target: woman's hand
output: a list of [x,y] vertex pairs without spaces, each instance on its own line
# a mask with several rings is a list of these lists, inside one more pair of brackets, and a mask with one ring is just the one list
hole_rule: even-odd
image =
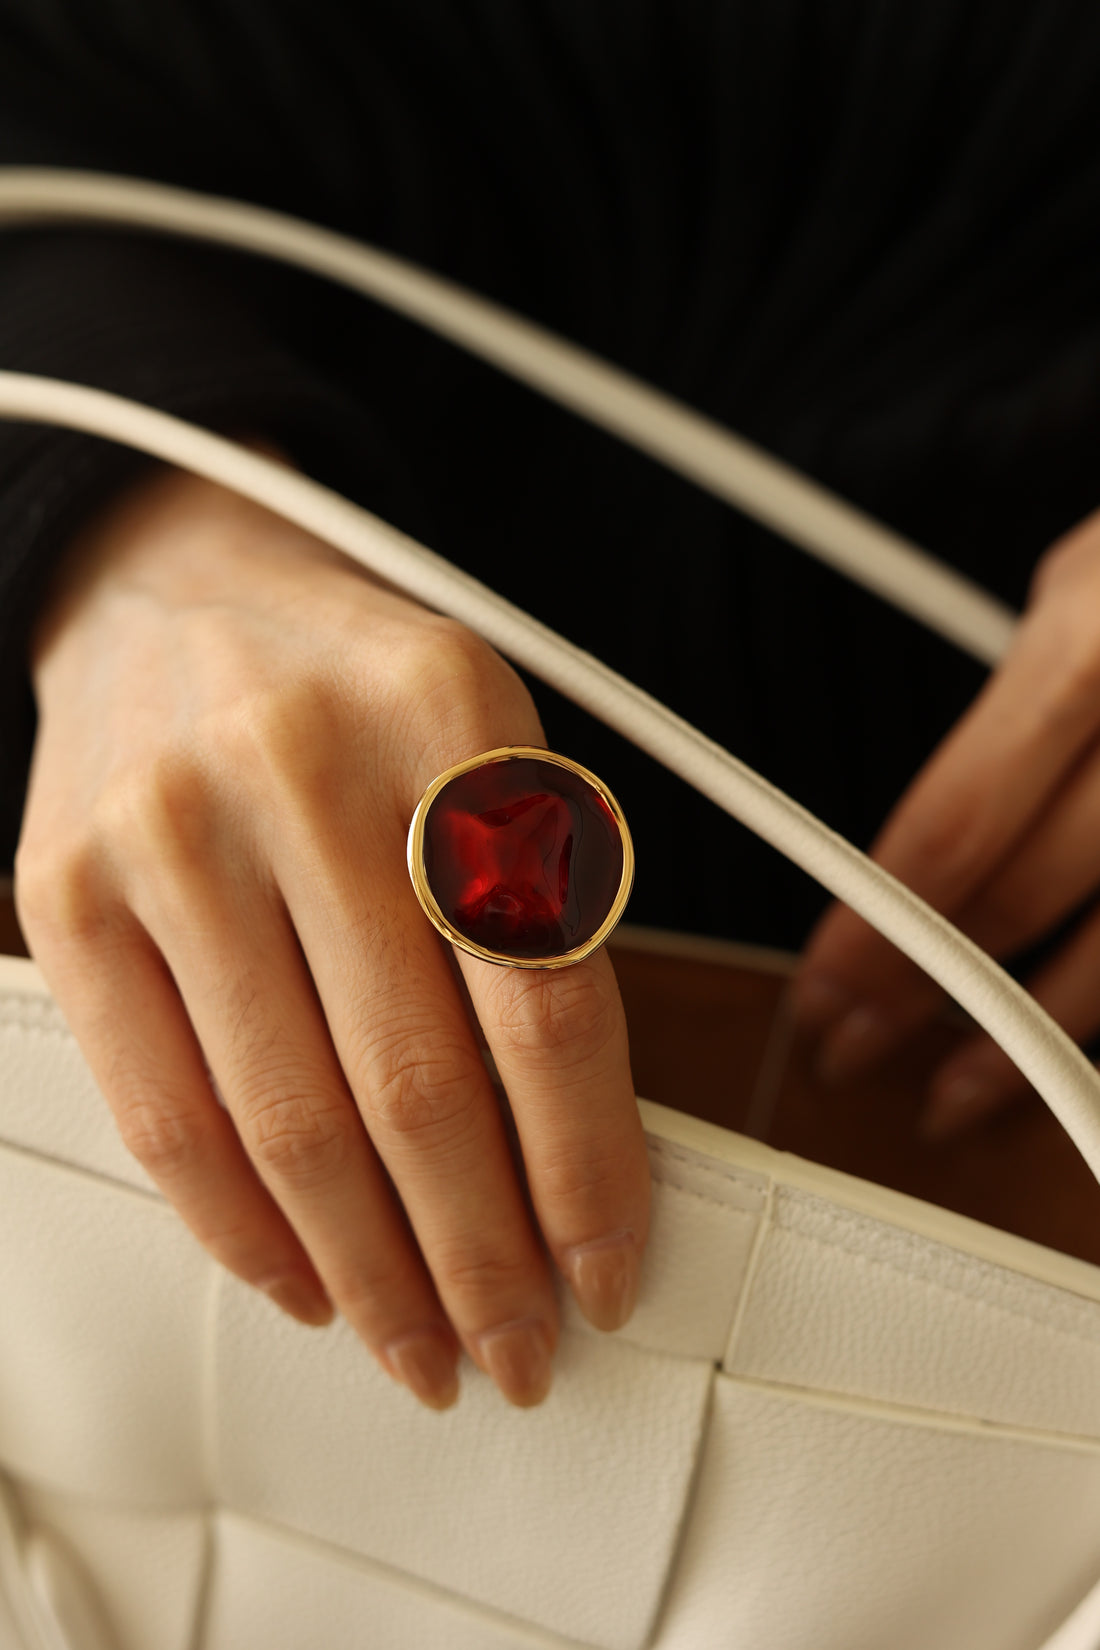
[[[1008,959],[1050,935],[1070,917],[1083,913],[1031,979],[1027,987],[1077,1041],[1086,1042],[1100,1030],[1100,906],[1088,906],[1100,890],[1100,516],[1098,512],[1053,547],[1038,565],[1028,607],[1004,662],[897,806],[874,848],[874,857],[997,958]],[[810,940],[796,985],[795,1012],[806,1031],[819,1039],[822,1074],[839,1081],[866,1068],[926,1022],[939,1006],[939,993],[914,966],[846,908],[832,907]],[[1028,1087],[1006,1056],[985,1035],[975,1035],[948,1059],[933,1081],[924,1123],[929,1137],[945,1137],[993,1113]]]
[[509,1097],[528,1183],[525,1191],[448,952],[420,911],[407,876],[404,838],[425,783],[454,762],[502,744],[545,743],[531,699],[510,667],[472,634],[384,589],[318,540],[215,486],[175,472],[158,472],[103,513],[75,543],[36,640],[33,665],[40,723],[16,881],[24,930],[114,1113],[124,1141],[214,1257],[308,1324],[342,1312],[390,1374],[435,1408],[454,1401],[460,1343],[514,1404],[535,1404],[547,1393],[558,1319],[547,1249],[593,1323],[615,1329],[630,1315],[647,1228],[648,1170],[629,1069],[624,1015],[606,954],[549,974],[495,967],[462,955],[457,964]]

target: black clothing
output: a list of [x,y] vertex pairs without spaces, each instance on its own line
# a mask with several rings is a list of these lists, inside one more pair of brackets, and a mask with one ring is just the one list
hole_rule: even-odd
[[[0,162],[108,169],[261,202],[375,242],[475,287],[645,377],[781,454],[1018,604],[1044,545],[1100,502],[1100,15],[1090,0],[665,0],[375,0],[358,7],[331,0],[0,0]],[[308,471],[398,523],[646,686],[861,842],[982,681],[981,670],[869,596],[638,456],[405,322],[306,276],[170,239],[64,228],[3,231],[0,241],[0,365],[94,382],[218,428],[274,435]],[[613,736],[535,684],[550,743],[596,768],[619,793],[639,838],[635,920],[795,944],[821,900],[803,878]],[[146,461],[97,441],[39,427],[0,424],[0,847],[13,850],[33,725],[24,645],[48,575],[75,524]]]

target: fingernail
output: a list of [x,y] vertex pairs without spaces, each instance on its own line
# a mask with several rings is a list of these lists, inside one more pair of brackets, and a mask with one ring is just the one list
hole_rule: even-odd
[[532,1407],[542,1402],[549,1392],[552,1379],[549,1335],[540,1320],[531,1318],[504,1324],[477,1337],[476,1344],[484,1367],[508,1401],[520,1407]]
[[825,1040],[817,1059],[817,1074],[821,1081],[832,1088],[865,1073],[891,1048],[896,1039],[894,1027],[876,1010],[866,1007],[858,1007],[849,1011]]
[[921,1138],[931,1144],[942,1143],[957,1137],[976,1125],[996,1109],[999,1093],[995,1085],[978,1073],[960,1073],[934,1086],[924,1111],[918,1121],[917,1130]]
[[383,1351],[383,1359],[392,1373],[426,1405],[438,1411],[452,1407],[459,1394],[456,1349],[449,1339],[437,1332],[416,1332],[390,1342]]
[[587,1320],[599,1330],[611,1331],[622,1327],[630,1318],[636,1302],[639,1276],[639,1257],[633,1233],[623,1230],[599,1240],[576,1246],[566,1251],[562,1258],[563,1270],[571,1285],[578,1303]]
[[852,997],[850,992],[826,976],[808,973],[795,976],[791,985],[790,1012],[794,1033],[799,1039],[808,1041],[818,1039],[852,1007]]
[[322,1327],[331,1323],[334,1315],[334,1308],[327,1295],[312,1282],[297,1275],[289,1275],[261,1285],[262,1290],[276,1305],[302,1323],[316,1327]]

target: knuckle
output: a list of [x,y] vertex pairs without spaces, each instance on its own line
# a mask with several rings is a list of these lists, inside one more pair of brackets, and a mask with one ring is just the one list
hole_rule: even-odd
[[117,1114],[119,1132],[124,1146],[158,1184],[171,1184],[190,1174],[200,1171],[209,1154],[210,1144],[209,1128],[199,1112],[184,1106],[175,1106],[146,1099],[125,1105]]
[[554,1204],[588,1209],[615,1208],[621,1205],[627,1173],[634,1166],[625,1162],[621,1148],[609,1153],[594,1152],[591,1147],[586,1151],[565,1141],[557,1150],[550,1146],[544,1148],[539,1168],[540,1192]]
[[330,1268],[326,1281],[343,1315],[373,1347],[380,1348],[398,1332],[400,1321],[414,1305],[425,1298],[425,1281],[423,1265],[417,1253],[388,1253],[360,1262],[352,1269]]
[[440,767],[453,760],[456,740],[475,743],[479,749],[500,742],[502,727],[536,738],[539,726],[532,702],[519,676],[485,640],[453,621],[441,620],[419,632],[412,642],[409,669],[417,685],[417,715],[424,742]]
[[546,1056],[553,1059],[559,1070],[593,1061],[616,1045],[622,1024],[621,1004],[613,979],[602,970],[596,971],[581,965],[534,978],[519,970],[501,970],[491,984],[494,1048],[499,1052],[520,1057]]
[[294,1190],[305,1191],[331,1183],[349,1166],[354,1155],[356,1130],[347,1108],[311,1104],[299,1096],[268,1096],[243,1122],[248,1153],[262,1174]]
[[410,657],[424,681],[460,687],[479,685],[486,677],[496,678],[504,666],[500,657],[484,639],[457,621],[440,617],[428,625],[419,626],[410,635],[408,643]]
[[353,696],[315,671],[283,684],[270,685],[235,706],[221,745],[225,770],[238,784],[241,775],[253,793],[270,798],[273,813],[303,841],[326,841],[331,834],[333,823],[346,808],[349,770],[354,771],[361,754],[360,772],[369,772],[373,760],[364,745],[367,723]]
[[99,798],[96,810],[98,835],[113,846],[114,852],[140,864],[165,866],[177,873],[190,872],[209,860],[214,832],[209,783],[200,763],[188,753],[166,749],[138,768],[118,776]]
[[70,938],[94,937],[105,921],[104,877],[99,847],[86,830],[76,835],[47,842],[25,841],[20,846],[14,865],[14,893],[20,921],[27,935],[58,933]]
[[99,938],[118,916],[117,899],[138,881],[170,904],[174,889],[192,887],[197,873],[210,863],[217,826],[213,795],[202,761],[182,750],[165,750],[115,771],[103,784],[79,823],[44,831],[40,821],[25,832],[16,861],[16,887],[21,917],[30,932],[74,938]]
[[529,1298],[532,1291],[532,1267],[524,1245],[517,1243],[494,1243],[490,1238],[467,1235],[462,1242],[439,1248],[432,1258],[432,1269],[445,1293],[482,1301],[509,1301]]
[[311,673],[303,678],[269,685],[236,702],[224,735],[224,743],[242,762],[280,780],[294,780],[302,771],[311,772],[315,764],[318,747],[327,752],[341,736],[343,720],[338,703],[325,682]]
[[429,1135],[434,1149],[460,1146],[476,1130],[479,1114],[478,1099],[479,1093],[467,1054],[443,1045],[430,1047],[405,1038],[374,1057],[374,1070],[369,1083],[369,1101],[372,1119],[391,1134],[411,1141]]

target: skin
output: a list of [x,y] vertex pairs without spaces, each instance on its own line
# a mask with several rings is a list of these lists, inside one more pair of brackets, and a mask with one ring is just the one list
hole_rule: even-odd
[[[564,1274],[589,1320],[610,1330],[631,1314],[648,1226],[648,1172],[618,992],[606,954],[550,974],[502,969],[450,953],[417,906],[404,864],[407,824],[425,784],[449,765],[497,745],[546,743],[532,702],[513,670],[471,633],[385,589],[320,541],[203,480],[159,469],[114,501],[73,542],[34,640],[32,665],[40,722],[16,875],[20,917],[32,948],[83,1049],[128,1146],[212,1256],[302,1321],[321,1325],[339,1310],[390,1374],[433,1408],[455,1401],[462,1348],[515,1405],[538,1403],[549,1389],[558,1324],[554,1271]],[[523,1172],[484,1064],[474,1015],[507,1089]]]
[[[1075,1039],[1084,1043],[1100,1032],[1100,910],[1087,908],[1100,884],[1100,511],[1054,545],[1039,562],[1023,619],[1001,666],[901,799],[873,848],[874,857],[999,959],[1011,959],[1076,917],[1062,940],[1025,984]],[[796,986],[795,1007],[805,1035],[818,1041],[821,1072],[837,1082],[868,1068],[928,1022],[941,1006],[939,996],[917,969],[847,909],[834,906],[810,939]],[[1028,1092],[1026,1083],[990,1038],[976,1033],[935,1073],[923,1127],[929,1139],[945,1139],[991,1116]]]

